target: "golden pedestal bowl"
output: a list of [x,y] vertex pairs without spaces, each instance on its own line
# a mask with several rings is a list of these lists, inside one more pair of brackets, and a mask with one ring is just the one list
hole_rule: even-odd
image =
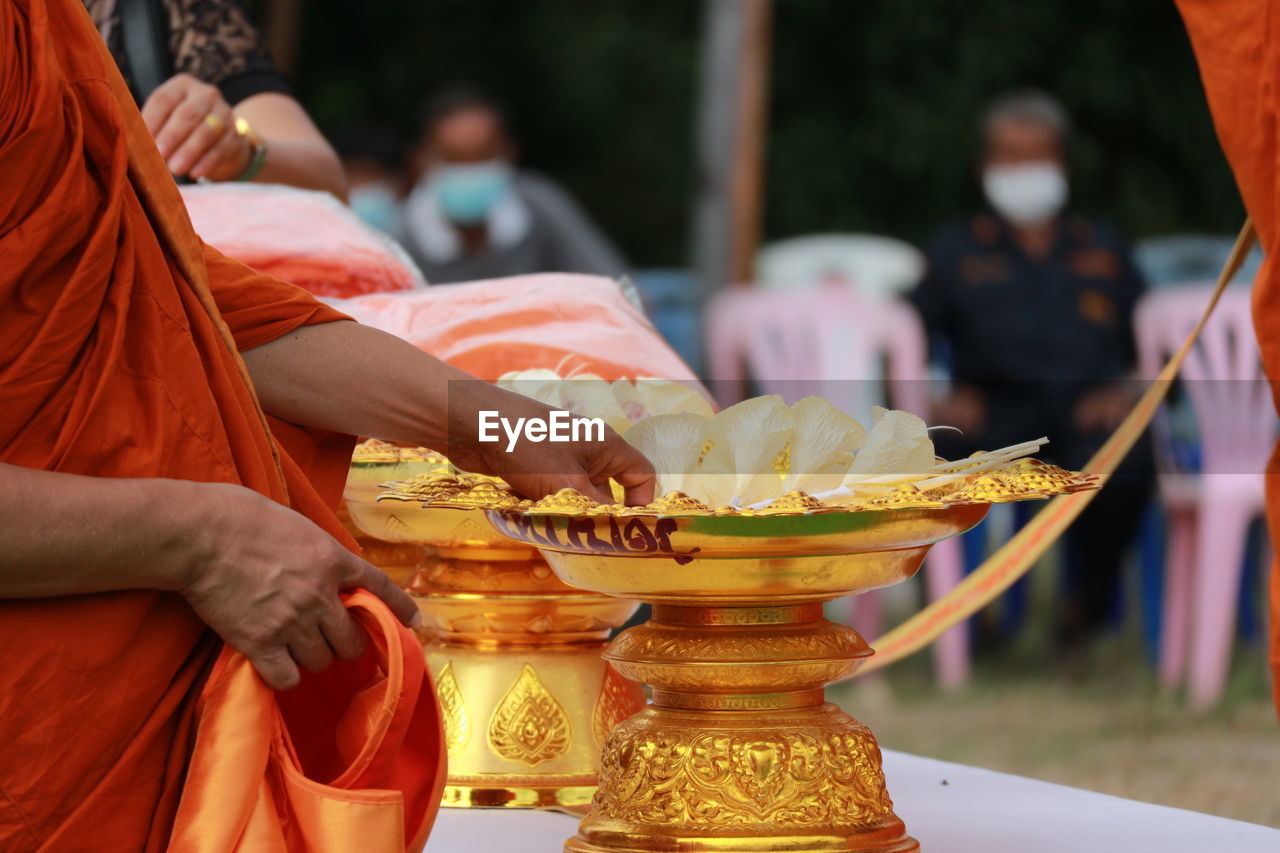
[[897,853],[919,849],[891,807],[875,738],[866,727],[824,699],[824,685],[851,676],[873,652],[856,631],[823,618],[823,602],[899,582],[915,574],[931,544],[969,529],[983,518],[991,500],[1011,500],[1091,487],[1092,479],[1037,464],[1021,466],[1002,483],[988,475],[951,501],[905,488],[857,508],[833,508],[796,492],[759,511],[709,510],[676,493],[645,508],[602,507],[570,491],[530,505],[508,496],[486,512],[503,535],[540,549],[557,575],[572,586],[653,604],[653,619],[616,637],[604,655],[625,676],[652,685],[654,703],[615,727],[604,746],[598,791],[577,835],[566,843],[568,853]]
[[399,536],[386,525],[395,525],[388,514],[377,509],[376,497],[386,490],[381,485],[389,481],[408,480],[435,472],[451,470],[446,457],[421,449],[402,448],[385,442],[370,440],[358,445],[353,456],[344,490],[344,500],[338,511],[339,519],[360,545],[365,559],[388,574],[397,585],[407,590],[433,550],[426,544]]
[[558,579],[536,549],[498,534],[477,508],[424,508],[412,489],[448,473],[447,465],[418,473],[398,492],[359,489],[358,477],[373,480],[373,472],[355,462],[347,494],[348,512],[359,531],[391,548],[404,546],[424,549],[405,586],[416,598],[424,618],[424,648],[444,714],[449,769],[443,804],[452,807],[540,807],[585,808],[595,792],[601,746],[613,725],[639,710],[646,702],[641,686],[620,676],[601,656],[610,629],[625,623],[639,604],[570,587]]

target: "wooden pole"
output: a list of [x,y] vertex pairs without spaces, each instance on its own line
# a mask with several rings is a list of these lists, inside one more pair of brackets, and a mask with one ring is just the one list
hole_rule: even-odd
[[699,188],[694,228],[694,262],[704,297],[727,283],[749,283],[754,273],[754,259],[760,238],[763,203],[763,167],[771,13],[772,0],[706,0],[697,129],[697,161]]
[[296,71],[297,56],[300,38],[303,0],[271,0],[267,4],[264,19],[261,23],[264,37],[273,60],[277,66],[290,75]]

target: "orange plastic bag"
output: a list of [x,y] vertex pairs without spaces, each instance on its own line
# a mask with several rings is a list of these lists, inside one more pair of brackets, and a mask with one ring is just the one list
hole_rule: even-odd
[[410,293],[382,294],[326,301],[360,321],[401,337],[448,362],[483,379],[495,381],[505,373],[536,368],[554,369],[563,376],[589,372],[610,380],[644,377],[675,380],[695,380],[694,374],[611,279],[598,276],[550,273],[438,286]]
[[306,673],[296,689],[273,694],[242,654],[224,648],[205,685],[198,708],[198,734],[168,853],[280,853],[304,849],[312,853],[404,853],[422,848],[438,808],[446,776],[442,723],[431,680],[420,664],[422,646],[370,593],[360,590],[347,597],[346,606],[369,635],[369,649],[358,661],[338,661],[321,673]]
[[411,290],[425,286],[425,280],[408,255],[392,240],[366,225],[349,209],[330,194],[277,185],[245,184],[183,186],[182,194],[195,230],[206,242],[257,271],[286,280],[321,297],[349,297],[362,294]]

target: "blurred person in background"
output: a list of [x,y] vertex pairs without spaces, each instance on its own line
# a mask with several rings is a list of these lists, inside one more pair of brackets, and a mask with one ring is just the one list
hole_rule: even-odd
[[572,272],[617,276],[627,270],[622,256],[563,189],[546,177],[517,167],[518,147],[505,112],[493,98],[478,90],[462,87],[443,92],[430,101],[425,112],[422,133],[414,154],[416,180],[409,194],[399,237],[431,283],[438,284],[542,272]]
[[353,211],[366,223],[388,234],[396,233],[401,224],[405,179],[403,170],[404,150],[401,138],[392,130],[380,125],[360,125],[348,128],[333,135],[333,140],[344,170],[348,187],[348,202]]
[[270,60],[262,39],[239,0],[83,0],[88,12],[125,78],[170,171],[179,178],[215,181],[258,181],[328,191],[345,200],[346,185],[339,159],[293,95],[288,79]]
[[[941,229],[929,248],[927,274],[911,297],[934,341],[944,343],[950,354],[953,389],[934,411],[935,422],[959,427],[963,434],[936,433],[941,452],[949,459],[1042,436],[1051,438],[1044,456],[1072,470],[1082,467],[1128,412],[1137,397],[1133,380],[1137,357],[1131,319],[1145,285],[1119,232],[1099,221],[1069,210],[1066,146],[1070,123],[1060,102],[1039,91],[1025,90],[998,97],[987,109],[980,125],[981,183],[989,207],[966,221]],[[1152,486],[1150,451],[1138,446],[1069,532],[1066,547],[1068,599],[1058,638],[1069,643],[1104,626],[1113,611],[1123,557],[1140,524]]]

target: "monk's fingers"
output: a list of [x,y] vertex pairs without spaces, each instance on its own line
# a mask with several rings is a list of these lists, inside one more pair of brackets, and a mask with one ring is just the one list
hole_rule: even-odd
[[623,483],[625,490],[624,502],[629,506],[644,506],[652,502],[656,496],[656,480],[652,474],[642,480],[629,484]]
[[[185,115],[181,125],[186,128],[186,134],[166,158],[170,171],[176,175],[188,175],[194,166],[229,136],[235,136],[232,126],[234,118],[230,109],[220,98],[206,102],[202,97],[198,102],[203,105],[193,108],[192,114],[202,111],[188,127],[188,119]],[[162,133],[166,132],[184,107],[180,106],[171,117]]]
[[641,465],[637,465],[614,473],[613,477],[625,490],[625,503],[630,506],[642,506],[649,503],[655,498],[656,477],[651,466],[646,458]]
[[247,657],[265,683],[274,690],[288,690],[296,687],[300,680],[300,674],[297,665],[285,646],[273,646],[252,653],[246,652]]
[[610,441],[592,465],[592,479],[612,478],[625,489],[625,502],[629,505],[645,505],[653,500],[656,481],[653,466],[643,454],[618,436],[610,436]]
[[[498,471],[518,493],[528,498],[536,500],[565,488],[571,488],[588,497],[601,503],[612,503],[613,499],[606,479],[594,478],[580,469],[573,473],[560,472],[553,474],[520,474],[508,471]],[[569,460],[571,464],[577,460]]]
[[320,628],[328,645],[337,657],[344,660],[354,660],[363,653],[367,645],[365,633],[358,623],[340,603],[335,603],[334,607],[321,618]]
[[577,491],[601,504],[613,504],[613,498],[606,478],[602,481],[598,480],[594,481],[585,473],[566,476],[564,485]]
[[342,589],[363,588],[383,601],[404,626],[417,627],[421,622],[421,616],[413,598],[394,584],[386,574],[371,565],[352,556],[353,564]]
[[229,180],[239,177],[249,166],[252,152],[250,142],[243,136],[233,131],[224,134],[188,171],[189,176],[196,179],[207,178],[214,180]]
[[291,657],[302,667],[313,672],[321,672],[333,663],[334,654],[318,625],[313,625],[292,634],[289,639],[288,650]]

